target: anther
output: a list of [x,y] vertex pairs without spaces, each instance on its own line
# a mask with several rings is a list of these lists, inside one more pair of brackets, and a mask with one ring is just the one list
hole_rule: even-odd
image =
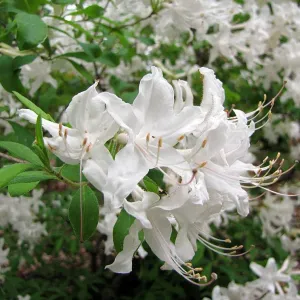
[[82,145],[83,146],[85,146],[87,142],[87,138],[84,138]]
[[161,148],[162,146],[162,138],[160,137],[158,141],[158,147]]
[[184,139],[184,135],[181,135],[180,138],[179,136],[177,140],[180,141]]
[[66,140],[68,133],[67,127],[64,131],[64,137]]
[[190,263],[186,263],[184,264],[188,267],[192,267],[192,264]]
[[59,136],[63,137],[62,136],[62,123],[59,123]]
[[227,243],[231,243],[231,240],[227,238],[228,239],[223,240]]
[[203,149],[205,147],[207,143],[207,139],[204,139],[201,146]]
[[207,162],[202,162],[199,166],[198,164],[198,168],[202,168],[206,166]]
[[90,143],[86,149],[86,153],[88,153],[90,150],[92,146],[92,143]]
[[213,280],[217,280],[218,279],[218,275],[215,273],[211,273],[211,276]]

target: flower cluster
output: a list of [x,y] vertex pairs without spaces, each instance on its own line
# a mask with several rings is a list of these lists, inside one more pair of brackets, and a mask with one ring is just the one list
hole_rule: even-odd
[[43,192],[42,190],[34,190],[32,197],[11,197],[7,195],[0,195],[0,226],[4,228],[11,225],[12,229],[18,233],[18,243],[20,244],[24,241],[32,245],[36,243],[41,236],[47,234],[47,232],[44,224],[36,221],[36,215],[39,211],[39,207],[44,204],[39,200]]
[[233,282],[229,283],[228,288],[217,286],[213,289],[212,296],[212,300],[237,300],[235,299],[244,300],[252,300],[256,299],[271,300],[278,300],[282,299],[289,300],[295,300],[300,298],[297,292],[297,288],[292,280],[291,275],[296,273],[290,267],[291,263],[289,259],[286,259],[281,268],[278,270],[275,259],[270,257],[265,268],[258,264],[253,262],[250,265],[251,270],[260,278],[254,281],[248,282],[244,285],[240,285]]
[[[208,225],[219,217],[224,211],[236,209],[241,216],[246,216],[249,212],[249,200],[246,189],[259,187],[268,190],[267,186],[274,183],[282,175],[280,155],[272,160],[265,159],[259,166],[251,164],[249,156],[250,136],[267,121],[275,100],[260,102],[256,110],[247,114],[239,110],[226,111],[223,105],[225,96],[222,84],[210,69],[200,68],[199,73],[203,86],[201,106],[193,105],[193,94],[187,82],[181,80],[173,81],[173,87],[167,82],[159,68],[152,67],[151,72],[143,77],[140,83],[139,92],[132,104],[127,103],[113,94],[99,91],[97,82],[83,92],[75,96],[66,110],[67,121],[72,127],[42,119],[42,127],[49,132],[52,137],[44,138],[45,146],[67,164],[80,164],[80,169],[90,183],[104,194],[104,221],[98,226],[110,234],[118,213],[122,207],[127,213],[135,218],[124,241],[123,249],[108,268],[115,272],[126,273],[132,271],[132,257],[141,245],[140,232],[143,232],[144,239],[158,258],[164,262],[163,269],[173,269],[193,283],[207,282],[207,278],[201,275],[201,268],[194,268],[190,262],[194,255],[199,242],[215,252],[228,256],[239,256],[242,246],[225,246],[231,243],[228,238],[222,239],[211,236]],[[147,188],[147,175],[152,168],[158,170],[164,177],[167,193],[155,193]],[[36,122],[37,116],[32,110],[21,109],[18,114],[32,123]],[[171,241],[172,230],[177,233],[175,241]],[[212,273],[210,282],[216,279],[216,274]]]

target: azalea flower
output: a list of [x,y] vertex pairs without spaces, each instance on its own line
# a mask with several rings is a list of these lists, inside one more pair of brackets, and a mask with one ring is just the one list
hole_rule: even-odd
[[[165,167],[172,168],[175,172],[182,173],[190,168],[183,157],[174,147],[186,132],[190,132],[195,128],[196,120],[200,110],[191,105],[190,97],[191,92],[188,86],[181,84],[183,90],[181,94],[177,93],[176,102],[174,99],[174,91],[171,85],[163,78],[161,70],[152,66],[152,73],[143,77],[140,84],[139,93],[132,105],[124,102],[119,98],[109,93],[102,93],[100,98],[106,105],[107,111],[120,126],[117,142],[123,147],[116,155],[114,162],[108,167],[106,183],[97,181],[97,174],[99,167],[94,160],[94,170],[91,165],[90,171],[84,173],[87,177],[97,188],[103,192],[106,201],[114,207],[120,207],[123,201],[134,189],[138,183],[148,173],[149,169]],[[183,92],[188,96],[184,98]],[[92,172],[94,176],[90,175]]]
[[[136,218],[129,230],[129,234],[125,237],[123,249],[117,256],[112,264],[105,266],[114,272],[121,273],[127,273],[132,271],[132,257],[140,245],[139,232],[143,231],[145,240],[155,255],[161,260],[165,262],[164,269],[173,269],[190,282],[197,283],[202,280],[206,281],[206,277],[200,275],[201,268],[193,268],[190,263],[185,263],[187,257],[183,257],[177,252],[177,248],[170,240],[172,231],[172,227],[170,217],[174,209],[180,209],[187,199],[184,195],[183,190],[178,191],[171,196],[165,196],[160,200],[159,196],[150,192],[141,192],[142,200],[133,202],[124,201],[124,207],[128,213]],[[189,251],[189,245],[186,245],[184,238],[180,242],[182,247]],[[212,278],[210,282],[203,285],[205,285],[216,279],[216,275],[212,273]],[[192,254],[189,259],[193,256]]]
[[[105,105],[101,100],[101,94],[97,90],[97,82],[85,91],[74,96],[66,111],[67,118],[72,127],[72,129],[63,125],[42,119],[42,127],[49,132],[52,137],[44,139],[46,146],[65,163],[72,164],[77,164],[83,161],[86,162],[89,158],[96,157],[100,157],[101,161],[106,159],[109,160],[110,154],[104,145],[108,140],[112,138],[118,129],[117,125],[106,110]],[[19,110],[19,116],[35,124],[37,119],[37,114],[30,110],[26,109]],[[102,167],[105,169],[105,162]]]
[[279,292],[283,291],[279,284],[279,282],[287,282],[291,281],[291,277],[289,275],[283,274],[287,266],[284,263],[282,268],[278,270],[275,259],[273,258],[269,258],[267,264],[265,268],[258,264],[254,262],[253,261],[250,265],[251,270],[258,276],[260,277],[260,281],[273,293],[275,293],[275,288],[276,290],[277,288]]

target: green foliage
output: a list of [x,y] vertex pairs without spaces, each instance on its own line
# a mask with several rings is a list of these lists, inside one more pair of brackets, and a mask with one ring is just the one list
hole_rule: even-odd
[[17,36],[18,46],[20,50],[24,50],[33,48],[44,41],[47,37],[48,33],[47,25],[41,20],[39,16],[26,13],[22,12],[17,14],[15,18],[15,21],[17,25]]
[[16,143],[12,142],[0,141],[0,148],[6,149],[9,152],[14,156],[18,158],[23,159],[26,161],[30,162],[35,165],[38,166],[43,166],[43,164],[37,155],[29,148],[21,144]]
[[13,92],[20,102],[29,109],[36,113],[37,115],[41,115],[41,117],[47,120],[52,121],[53,121],[52,117],[48,114],[47,114],[41,109],[37,106],[31,101],[17,92]]
[[75,233],[77,237],[81,242],[85,241],[91,237],[96,229],[98,223],[99,215],[99,208],[98,201],[93,191],[89,187],[85,185],[73,195],[72,201],[69,208],[69,218]]
[[8,191],[10,195],[10,196],[14,197],[19,196],[26,194],[34,189],[39,183],[39,181],[35,181],[37,182],[21,183],[9,184],[8,187]]
[[122,209],[118,217],[118,219],[113,229],[113,236],[114,246],[117,252],[119,252],[123,250],[123,245],[125,237],[129,234],[129,230],[135,219],[135,218],[127,213],[125,209]]
[[6,186],[9,182],[19,174],[29,169],[35,167],[31,164],[25,163],[18,163],[20,164],[15,164],[11,165],[1,168],[0,173],[0,188],[2,188]]

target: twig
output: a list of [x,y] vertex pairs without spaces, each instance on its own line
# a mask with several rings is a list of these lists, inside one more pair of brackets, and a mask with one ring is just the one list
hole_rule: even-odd
[[27,161],[22,160],[11,156],[7,154],[0,152],[0,157],[6,158],[8,160],[20,163],[27,163]]

